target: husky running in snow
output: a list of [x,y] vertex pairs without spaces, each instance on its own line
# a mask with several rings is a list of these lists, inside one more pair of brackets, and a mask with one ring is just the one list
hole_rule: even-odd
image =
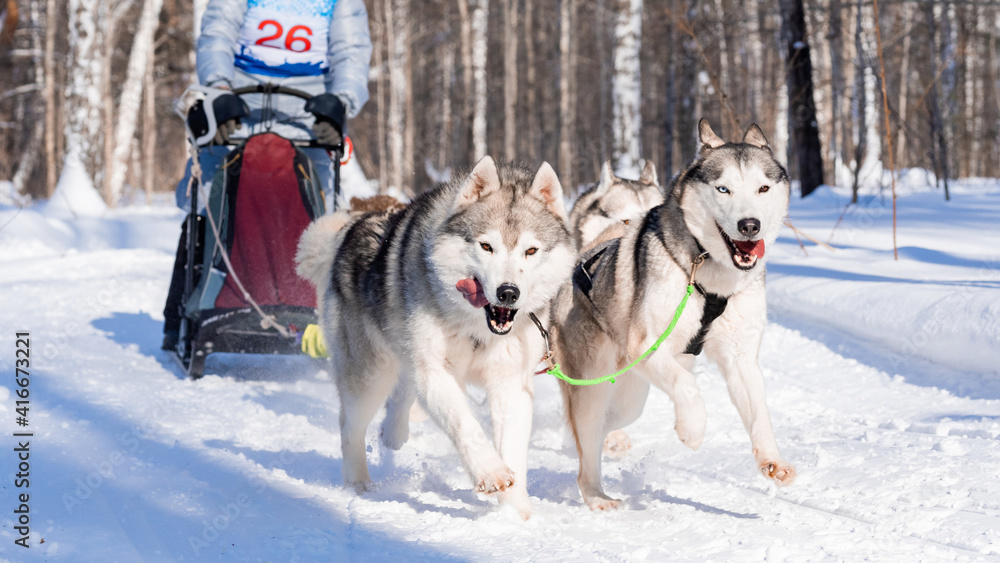
[[569,219],[578,248],[585,249],[607,228],[622,222],[628,224],[644,215],[646,211],[663,202],[663,193],[658,183],[655,167],[650,161],[646,163],[638,180],[631,180],[618,177],[613,172],[610,161],[606,161],[603,166],[599,183],[581,194],[576,201],[571,211]]
[[594,379],[621,369],[647,350],[667,327],[684,294],[693,270],[696,288],[672,333],[654,354],[612,383],[578,387],[561,382],[569,420],[580,456],[579,484],[585,503],[593,509],[615,509],[620,502],[606,495],[601,484],[601,452],[606,434],[638,419],[652,383],[667,393],[675,404],[677,437],[694,450],[702,443],[706,422],[705,405],[691,370],[694,358],[702,349],[718,365],[751,440],[753,454],[761,472],[781,486],[792,483],[796,471],[779,453],[772,429],[763,380],[757,357],[766,319],[764,250],[775,241],[788,208],[790,189],[787,173],[772,155],[766,139],[756,124],[748,128],[741,143],[724,143],[703,118],[699,125],[701,147],[695,161],[670,184],[666,201],[629,226],[616,226],[620,239],[602,235],[603,241],[581,256],[571,282],[561,288],[552,315],[556,357],[566,375],[578,379]]
[[[478,493],[499,493],[500,502],[512,506],[526,519],[532,510],[526,488],[527,452],[531,427],[535,368],[545,352],[544,341],[529,314],[547,318],[553,297],[571,272],[577,255],[567,226],[561,184],[552,168],[545,162],[536,172],[484,157],[467,176],[418,197],[401,212],[373,212],[347,221],[335,218],[317,221],[305,232],[300,243],[298,271],[322,291],[320,317],[341,400],[341,432],[344,481],[361,492],[371,487],[366,458],[365,432],[376,411],[386,403],[387,415],[381,429],[381,441],[391,449],[399,449],[409,437],[408,414],[415,398],[452,439]],[[489,442],[464,393],[467,383],[485,388],[493,427],[493,443]]]

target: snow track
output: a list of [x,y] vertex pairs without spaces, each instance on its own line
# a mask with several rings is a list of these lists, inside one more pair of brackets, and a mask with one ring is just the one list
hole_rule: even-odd
[[[577,454],[565,428],[556,380],[538,378],[528,480],[536,514],[524,524],[474,492],[447,437],[428,420],[413,423],[410,441],[396,453],[380,446],[377,419],[368,436],[375,491],[360,497],[340,484],[339,406],[331,376],[321,364],[305,359],[220,355],[209,359],[204,380],[188,382],[158,346],[178,215],[154,211],[121,211],[104,218],[59,223],[53,236],[32,233],[53,221],[27,209],[0,237],[0,299],[6,336],[26,327],[32,334],[32,406],[31,550],[17,546],[11,509],[0,514],[0,556],[12,561],[211,560],[262,561],[664,561],[938,561],[1000,561],[1000,375],[962,368],[951,356],[908,355],[891,343],[906,341],[902,322],[882,330],[884,340],[847,330],[853,323],[824,323],[817,308],[837,305],[816,295],[854,283],[873,283],[876,297],[860,305],[875,309],[894,292],[907,292],[907,282],[833,279],[839,283],[810,290],[816,276],[799,276],[791,266],[836,268],[836,259],[811,246],[809,259],[801,258],[793,237],[773,249],[772,287],[793,296],[774,308],[760,354],[781,453],[800,471],[794,486],[778,489],[756,473],[748,439],[716,368],[700,360],[695,371],[709,414],[706,438],[699,451],[690,451],[675,437],[672,405],[665,395],[654,390],[640,420],[627,429],[634,446],[624,457],[604,459],[606,490],[625,501],[617,513],[592,513],[582,503],[576,484]],[[988,306],[998,290],[984,282],[965,303],[988,303],[972,323],[949,317],[941,319],[951,332],[993,325]],[[13,451],[14,388],[9,378],[0,384],[1,448]],[[966,238],[977,223],[960,217],[933,234],[947,242]],[[11,454],[0,455],[5,507],[14,506],[13,465]],[[947,270],[974,266],[954,263],[925,271],[936,278],[993,280],[987,267],[979,278]],[[800,209],[796,225],[808,230],[813,221],[808,209]],[[14,361],[9,345],[0,365],[9,374]],[[918,302],[899,299],[913,315]]]

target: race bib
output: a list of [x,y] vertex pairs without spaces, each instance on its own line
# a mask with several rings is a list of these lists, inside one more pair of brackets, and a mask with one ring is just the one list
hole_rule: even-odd
[[335,0],[248,0],[248,6],[235,59],[236,67],[253,74],[280,77],[323,75],[328,69],[328,36]]

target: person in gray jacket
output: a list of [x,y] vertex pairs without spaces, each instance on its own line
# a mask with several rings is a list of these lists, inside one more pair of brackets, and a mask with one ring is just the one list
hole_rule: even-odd
[[[247,135],[267,129],[290,139],[316,139],[324,145],[339,145],[347,128],[347,120],[356,116],[369,98],[368,77],[372,51],[367,12],[363,0],[208,0],[197,44],[196,63],[199,82],[205,86],[226,90],[264,83],[283,85],[313,94],[313,98],[304,107],[301,99],[278,95],[266,102],[263,95],[222,95],[213,106],[238,109],[227,115],[216,112],[217,128],[215,144],[198,151],[203,183],[208,185],[229,149],[230,137],[236,129],[247,126]],[[165,319],[163,350],[177,348],[186,258],[186,232],[182,229],[173,275],[164,312]],[[332,164],[327,151],[310,147],[304,151],[314,163],[330,209],[335,206]],[[183,209],[190,210],[189,189],[192,168],[190,160],[185,174],[177,187],[177,205]],[[241,100],[247,104],[248,114],[243,114]]]
[[[249,116],[216,116],[219,122],[215,141],[218,146],[201,151],[203,180],[208,183],[228,149],[224,148],[234,132],[243,125],[248,127],[248,133],[257,132],[266,126],[272,131],[290,139],[308,139],[312,137],[327,145],[338,145],[346,132],[347,120],[356,116],[369,98],[368,77],[372,50],[367,13],[363,0],[210,0],[202,19],[201,32],[197,42],[196,63],[199,81],[202,85],[226,90],[264,83],[271,83],[295,88],[316,95],[304,109],[301,99],[275,95],[266,109],[263,95],[245,95],[240,97],[249,107]],[[322,149],[306,149],[316,167],[328,201],[333,202],[333,182],[330,159]],[[177,204],[187,210],[191,163],[177,190]],[[241,106],[238,100],[222,101],[217,105],[235,107]]]

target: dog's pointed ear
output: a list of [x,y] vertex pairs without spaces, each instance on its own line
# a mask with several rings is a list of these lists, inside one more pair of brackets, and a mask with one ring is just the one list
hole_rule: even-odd
[[725,141],[720,138],[713,130],[707,119],[702,118],[699,123],[699,139],[703,150],[706,148],[712,149],[717,148],[725,144]]
[[770,148],[767,140],[763,133],[757,124],[752,124],[746,131],[742,141],[743,143],[752,145],[761,148],[768,149]]
[[655,164],[651,161],[646,161],[638,181],[645,184],[658,185],[657,173]]
[[607,192],[616,179],[610,160],[606,160],[602,167],[599,182],[594,194],[600,196]]
[[559,180],[554,170],[548,162],[543,162],[536,173],[529,191],[530,195],[542,201],[550,211],[561,218],[566,219],[565,204],[563,198],[563,191]]
[[478,201],[501,187],[496,164],[492,158],[487,155],[480,160],[466,179],[458,196],[456,205],[460,207]]

